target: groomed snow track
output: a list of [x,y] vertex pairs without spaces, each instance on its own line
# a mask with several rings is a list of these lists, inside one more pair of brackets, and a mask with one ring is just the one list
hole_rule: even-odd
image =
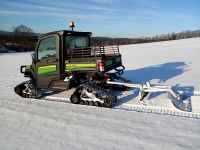
[[[129,111],[134,111],[139,112],[150,113],[166,115],[177,116],[182,117],[193,118],[200,119],[200,113],[189,112],[183,111],[177,109],[169,108],[160,107],[148,106],[141,105],[125,104],[116,104],[116,105],[108,109],[115,109]],[[49,96],[45,96],[47,97],[43,97],[41,100],[53,101],[62,102],[70,103],[72,106],[72,104],[69,98],[65,98]],[[95,107],[93,106],[87,106],[90,107]],[[106,108],[101,108],[104,109]]]

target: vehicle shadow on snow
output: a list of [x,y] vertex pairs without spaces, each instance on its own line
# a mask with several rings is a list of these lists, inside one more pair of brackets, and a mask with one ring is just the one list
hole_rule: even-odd
[[[169,85],[164,83],[166,82],[166,81],[177,76],[178,76],[191,70],[192,69],[186,69],[190,66],[191,62],[190,64],[186,64],[185,62],[171,62],[169,63],[161,64],[138,69],[134,70],[130,70],[124,71],[123,77],[132,81],[132,83],[139,84],[146,84],[146,82],[153,82],[157,84],[150,84],[153,85]],[[194,86],[179,86],[179,84],[175,84],[177,85],[172,85],[176,91],[182,91],[182,93],[180,94],[187,95],[189,94],[187,93],[193,93],[194,91]],[[132,97],[136,97],[140,94],[139,93],[140,90],[135,88],[131,88],[131,90],[134,90],[134,95],[129,95],[125,98],[123,98],[123,102],[127,102],[134,98]],[[158,96],[164,92],[157,92],[155,93],[150,93],[150,96],[149,94],[148,99],[152,99]]]

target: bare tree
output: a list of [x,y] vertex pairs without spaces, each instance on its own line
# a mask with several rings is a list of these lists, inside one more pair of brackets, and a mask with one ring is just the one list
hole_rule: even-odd
[[159,38],[157,34],[155,39],[157,43],[159,40]]
[[7,42],[8,44],[9,40],[9,36],[2,33],[1,35],[0,33],[0,44],[4,46],[6,45]]
[[171,33],[167,34],[167,40],[170,40],[170,34]]
[[25,49],[29,48],[32,41],[33,41],[33,37],[35,36],[34,31],[30,28],[24,25],[21,25],[16,27],[14,26],[12,27],[13,33],[14,31],[13,36],[13,42],[16,44],[22,45],[24,49]]
[[163,34],[159,36],[160,41],[163,41],[164,39],[164,34]]
[[192,38],[196,37],[195,36],[195,31],[193,31],[192,34]]
[[175,40],[176,38],[175,34],[172,30],[171,36],[171,40]]
[[200,37],[200,30],[196,30],[195,33],[195,37]]
[[183,31],[181,32],[180,33],[180,39],[184,39],[184,31]]
[[190,31],[188,30],[186,30],[184,36],[184,38],[189,38],[190,36]]

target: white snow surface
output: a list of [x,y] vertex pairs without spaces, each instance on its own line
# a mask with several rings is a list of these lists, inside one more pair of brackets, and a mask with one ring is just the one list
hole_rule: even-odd
[[153,43],[119,46],[122,57],[123,65],[127,68],[122,76],[130,80],[134,83],[143,84],[148,81],[153,85],[172,85],[180,93],[191,97],[192,108],[192,112],[184,112],[179,110],[173,106],[170,100],[166,98],[166,92],[150,93],[141,103],[138,96],[139,89],[132,88],[128,91],[114,91],[118,96],[118,101],[115,107],[109,109],[89,106],[75,105],[70,103],[69,98],[73,90],[62,92],[50,91],[44,90],[45,93],[42,99],[24,99],[15,94],[13,89],[18,84],[29,79],[23,77],[19,69],[21,65],[31,65],[31,53],[12,53],[0,54],[0,149],[8,149],[12,150],[19,149],[89,149],[156,149],[200,149],[200,58],[200,38],[187,39]]

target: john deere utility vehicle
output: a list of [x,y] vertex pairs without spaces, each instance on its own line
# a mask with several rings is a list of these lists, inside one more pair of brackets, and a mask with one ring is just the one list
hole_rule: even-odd
[[[42,35],[38,38],[38,42],[35,51],[32,55],[32,64],[28,66],[21,66],[21,73],[24,73],[24,76],[30,78],[30,80],[17,85],[14,89],[17,94],[26,98],[38,98],[42,97],[43,93],[41,89],[58,90],[68,90],[72,88],[76,88],[75,92],[72,94],[70,99],[73,104],[78,104],[92,105],[106,107],[111,107],[117,103],[117,96],[109,89],[122,89],[127,90],[131,87],[136,87],[142,89],[139,93],[141,101],[149,92],[160,91],[168,91],[168,94],[175,106],[183,110],[190,111],[191,109],[189,103],[184,103],[181,98],[181,95],[170,86],[164,87],[152,87],[148,82],[147,85],[137,84],[132,84],[131,81],[121,77],[125,68],[122,64],[122,59],[118,46],[101,46],[95,47],[90,45],[90,40],[91,32],[79,32],[73,31],[74,24],[73,22],[69,23],[73,30],[65,30],[53,32]],[[122,82],[115,82],[116,79]],[[110,73],[111,69],[113,73]]]

